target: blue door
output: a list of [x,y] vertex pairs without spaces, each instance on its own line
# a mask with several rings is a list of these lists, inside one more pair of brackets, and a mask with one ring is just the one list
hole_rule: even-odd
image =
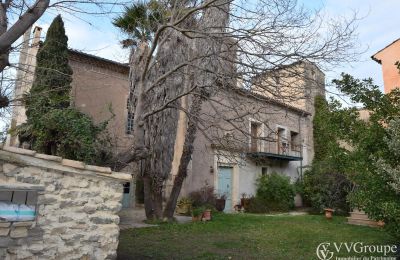
[[132,191],[131,184],[132,183],[128,182],[123,185],[123,190],[122,207],[125,208],[130,208],[131,206],[131,193]]
[[233,168],[229,167],[219,167],[218,170],[218,193],[220,194],[224,194],[226,197],[226,202],[224,211],[227,212],[231,212],[232,206],[232,191],[231,193],[232,187],[232,176]]

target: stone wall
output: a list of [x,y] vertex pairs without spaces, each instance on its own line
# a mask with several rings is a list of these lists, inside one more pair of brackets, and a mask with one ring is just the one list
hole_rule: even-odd
[[123,188],[122,184],[131,180],[131,175],[113,172],[108,168],[86,165],[81,162],[68,160],[52,156],[37,154],[33,151],[9,147],[0,150],[0,188],[16,189],[38,190],[37,205],[37,219],[32,222],[0,222],[0,259],[115,259],[119,235],[119,217],[117,213],[121,208],[121,204]]

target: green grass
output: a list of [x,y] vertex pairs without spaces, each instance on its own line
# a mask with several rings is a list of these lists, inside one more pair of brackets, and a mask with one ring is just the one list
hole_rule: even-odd
[[317,259],[315,251],[318,245],[323,242],[363,242],[367,244],[393,244],[394,242],[390,236],[381,229],[348,225],[344,217],[336,217],[331,221],[327,220],[322,216],[315,215],[299,216],[269,216],[238,214],[233,215],[215,215],[213,221],[207,223],[175,224],[162,225],[148,228],[126,230],[121,232],[118,254],[118,259],[259,259]]

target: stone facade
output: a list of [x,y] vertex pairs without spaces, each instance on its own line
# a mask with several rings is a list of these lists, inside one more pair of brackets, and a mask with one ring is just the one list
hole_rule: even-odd
[[[273,97],[270,92],[262,92],[260,88],[252,91],[223,91],[213,98],[212,104],[205,102],[202,109],[202,127],[208,131],[198,131],[195,141],[192,160],[188,168],[188,176],[185,181],[181,192],[181,196],[188,196],[190,192],[198,190],[206,185],[214,187],[215,192],[227,194],[230,208],[226,208],[226,212],[233,210],[235,204],[239,204],[242,194],[249,196],[254,195],[256,191],[256,181],[263,174],[268,174],[274,172],[287,176],[294,182],[301,177],[305,168],[310,166],[314,156],[312,119],[315,113],[314,100],[317,95],[325,96],[325,74],[315,65],[308,62],[301,62],[291,65],[289,75],[297,75],[288,79],[285,70],[277,71],[275,76],[279,76],[288,81],[287,86],[279,90],[282,99]],[[185,127],[188,121],[183,111],[179,120],[172,173],[166,185],[166,197],[169,194],[178,168],[185,136]],[[231,176],[228,182],[228,190],[221,191],[220,178],[220,168],[228,168]],[[257,125],[257,151],[251,154],[252,146],[252,124]],[[226,136],[231,136],[231,141],[240,149],[227,150],[223,143]],[[234,128],[225,120],[236,117],[244,120],[236,121]],[[284,141],[288,146],[286,151],[283,155],[280,146]],[[264,75],[263,81],[269,81],[269,75]],[[257,155],[260,159],[251,158],[250,154]],[[295,204],[301,207],[301,202]],[[238,111],[233,111],[233,107]]]
[[131,180],[131,175],[113,172],[108,168],[86,165],[80,162],[62,159],[58,157],[41,154],[37,154],[33,151],[10,147],[5,147],[0,153],[0,190],[34,190],[38,191],[36,220],[32,222],[0,222],[0,259],[115,259],[119,235],[119,218],[117,214],[121,208],[123,184]]

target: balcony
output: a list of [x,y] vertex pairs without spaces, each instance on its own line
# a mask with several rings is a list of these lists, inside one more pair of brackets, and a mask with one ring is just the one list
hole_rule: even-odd
[[284,161],[303,161],[301,149],[302,146],[296,142],[290,142],[286,140],[279,139],[258,139],[252,138],[251,141],[249,150],[247,153],[248,157],[257,160],[261,160],[266,159]]

